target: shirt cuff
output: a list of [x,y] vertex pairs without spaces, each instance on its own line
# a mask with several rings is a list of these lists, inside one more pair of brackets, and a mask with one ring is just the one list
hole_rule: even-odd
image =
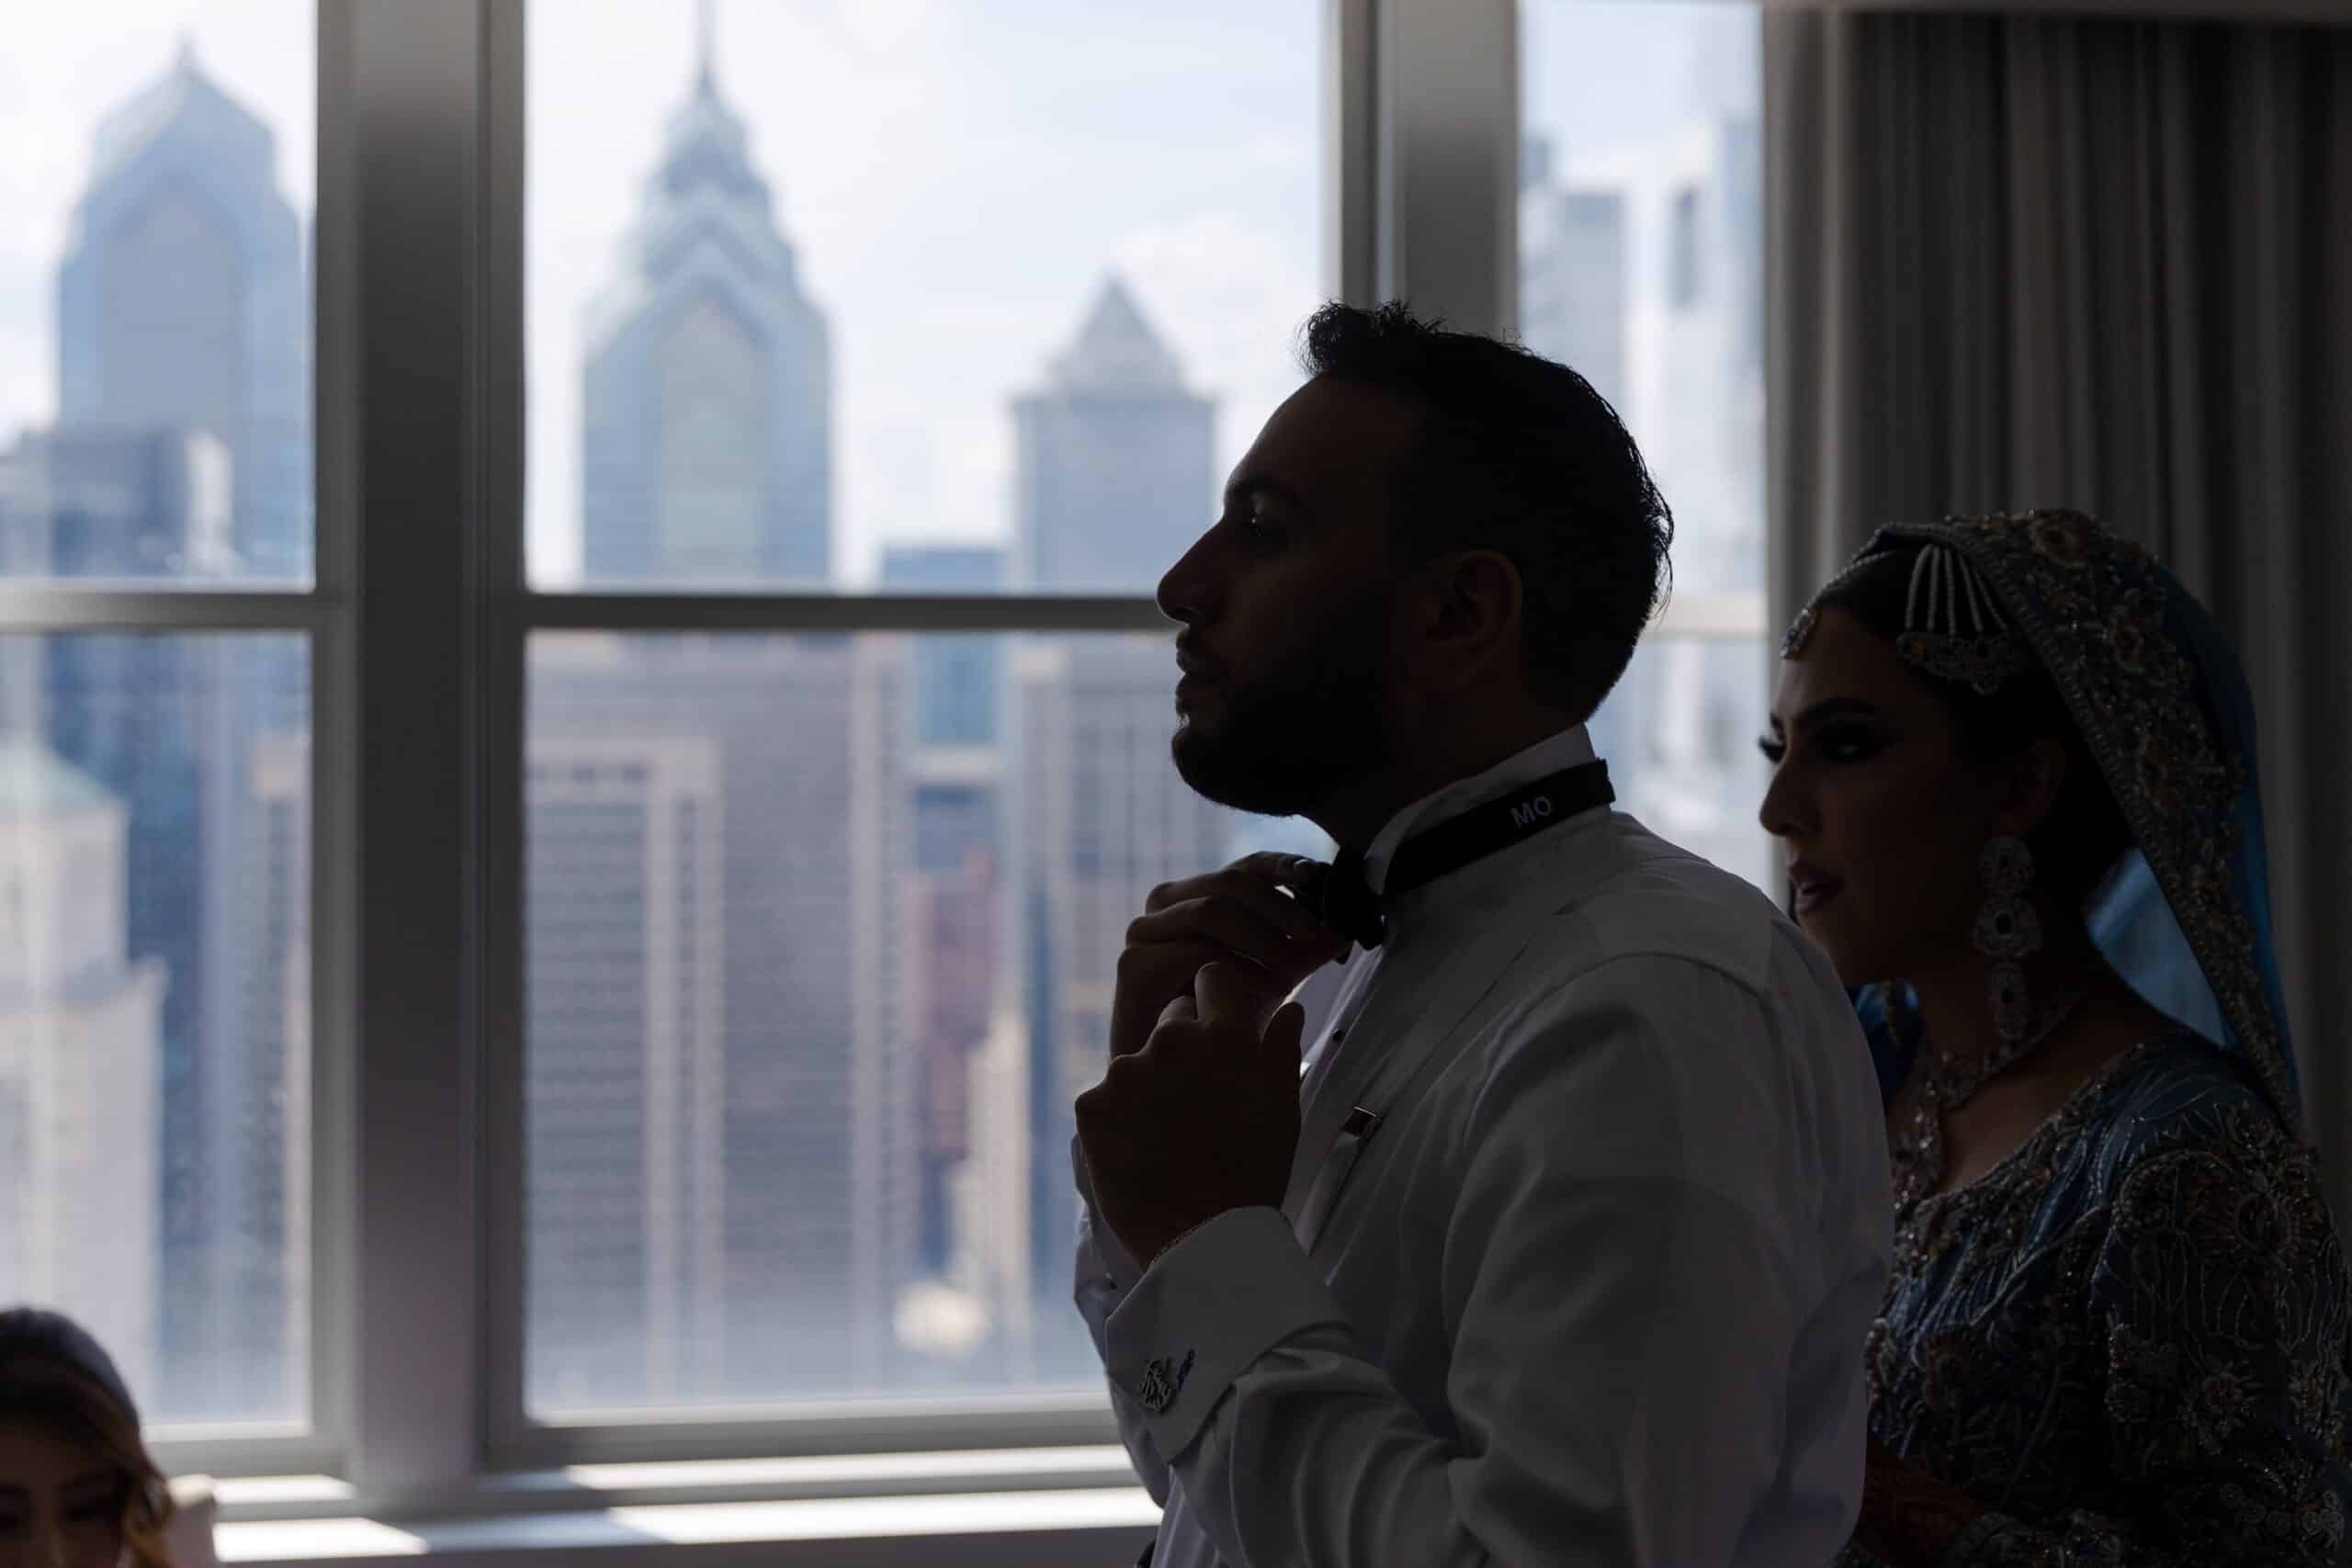
[[1076,1287],[1080,1295],[1102,1280],[1108,1279],[1119,1292],[1129,1290],[1140,1280],[1144,1271],[1108,1226],[1098,1223],[1091,1178],[1079,1140],[1074,1135],[1070,1146],[1074,1183],[1080,1199],[1079,1220]]
[[1298,1245],[1288,1220],[1274,1207],[1227,1210],[1164,1250],[1112,1314],[1106,1326],[1105,1362],[1111,1379],[1140,1405],[1158,1452],[1172,1460],[1187,1449],[1231,1384],[1267,1351],[1312,1327],[1345,1324],[1345,1314],[1315,1265]]

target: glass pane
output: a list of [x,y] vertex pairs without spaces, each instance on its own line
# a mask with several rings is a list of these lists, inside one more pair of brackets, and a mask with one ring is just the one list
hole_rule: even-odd
[[314,188],[314,6],[311,0],[109,0],[103,15],[72,8],[17,18],[9,28],[6,91],[0,93],[0,188],[12,220],[0,243],[0,575],[128,578],[221,582],[301,581],[311,572],[310,242]]
[[[1675,514],[1674,585],[1683,593],[1765,594],[1758,11],[1753,6],[1657,0],[1527,0],[1522,8],[1524,130],[1521,185],[1521,319],[1525,344],[1577,369],[1615,405],[1636,437]],[[1761,639],[1703,643],[1653,636],[1592,726],[1627,808],[1668,837],[1770,888],[1776,859],[1755,818],[1770,773],[1757,750],[1773,670]]]
[[534,10],[528,66],[529,572],[538,585],[933,587],[891,576],[888,552],[906,544],[986,546],[994,575],[941,587],[1145,592],[1209,521],[1224,472],[1296,379],[1292,335],[1317,301],[1320,0],[1216,0],[1173,8],[1058,0],[875,0],[816,7],[729,0],[695,11],[669,0],[571,0]]
[[1166,638],[992,637],[711,637],[562,634],[535,640],[529,671],[527,902],[529,982],[526,1396],[533,1414],[793,1397],[1100,1387],[1100,1370],[1069,1298],[1071,1099],[1099,1077],[1116,950],[1152,886],[1223,863],[1282,829],[1206,805],[1182,784],[1170,760],[1173,659]]
[[0,637],[0,1301],[51,1303],[82,1319],[112,1351],[151,1421],[302,1420],[309,1405],[310,716],[308,652],[300,637],[72,635]]

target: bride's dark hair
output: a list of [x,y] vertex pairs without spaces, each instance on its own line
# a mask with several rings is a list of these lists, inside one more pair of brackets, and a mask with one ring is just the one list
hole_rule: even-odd
[[[2058,801],[2027,840],[2036,863],[2038,887],[2079,909],[2132,845],[2131,829],[2051,675],[2038,661],[2028,671],[2007,677],[1990,695],[1905,660],[1905,669],[1953,716],[1963,753],[1986,762],[2012,758],[2036,740],[2052,738],[2064,747],[2067,765]],[[1892,648],[1904,631],[1912,573],[1920,546],[1907,540],[1868,560],[1820,595],[1819,607],[1841,609]]]

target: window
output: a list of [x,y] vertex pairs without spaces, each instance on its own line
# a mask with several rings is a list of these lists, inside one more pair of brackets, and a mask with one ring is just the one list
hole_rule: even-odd
[[1526,0],[1522,12],[1524,143],[1521,163],[1521,332],[1528,346],[1577,367],[1625,418],[1675,514],[1674,596],[1592,727],[1626,807],[1667,837],[1770,888],[1775,860],[1755,816],[1770,774],[1756,749],[1769,696],[1765,611],[1758,17],[1750,7],[1634,0]]
[[[885,1397],[1065,1395],[1099,1404],[1100,1369],[1068,1299],[1069,1100],[1094,1077],[1117,938],[1154,884],[1220,865],[1265,832],[1195,799],[1172,770],[1170,657],[1147,595],[1214,516],[1226,471],[1296,378],[1292,335],[1319,299],[1317,7],[1221,2],[1164,14],[1056,0],[810,9],[638,4],[574,5],[530,33],[526,353],[531,368],[527,573],[563,624],[528,632],[522,916],[527,956],[521,1414],[550,1427],[626,1423],[633,1413]],[[972,631],[911,631],[860,607],[947,595],[978,608]],[[738,595],[734,635],[695,635],[695,591]]]
[[[224,1475],[332,1474],[357,1500],[576,1506],[644,1467],[574,1465],[570,1492],[483,1483],[489,1472],[584,1461],[1080,1444],[1109,1436],[1101,1385],[1067,1302],[1068,1103],[1096,1068],[1117,935],[1150,885],[1256,847],[1322,848],[1311,830],[1210,810],[1173,778],[1157,577],[1209,519],[1222,475],[1295,379],[1293,333],[1321,297],[1394,298],[1567,357],[1627,410],[1683,519],[1677,598],[1601,726],[1634,807],[1693,847],[1762,871],[1747,760],[1762,686],[1753,26],[1739,11],[1528,0],[1529,135],[1509,118],[1514,0],[1219,0],[1172,10],[1045,0],[777,5],[660,0],[119,0],[15,27],[0,164],[16,223],[0,254],[0,1285],[85,1314],[129,1366],[172,1465]],[[972,1486],[1102,1484],[1082,1448],[965,1469]],[[1132,1555],[1133,1498],[1090,1525]],[[1513,227],[1524,243],[1517,323],[1502,282]]]
[[302,0],[228,0],[201,9],[151,4],[18,18],[11,28],[10,89],[0,103],[0,178],[13,219],[0,250],[0,1299],[51,1302],[86,1320],[113,1351],[158,1427],[302,1427],[311,1416],[310,1051],[311,484],[310,292],[314,73],[312,11]]

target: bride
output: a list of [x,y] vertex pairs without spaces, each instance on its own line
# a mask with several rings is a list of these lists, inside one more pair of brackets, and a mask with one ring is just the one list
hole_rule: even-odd
[[1759,818],[1786,850],[1796,915],[1856,994],[1886,1098],[1896,1206],[1894,1271],[1866,1347],[1871,1434],[1862,1515],[1844,1563],[1861,1566],[2318,1564],[2335,1562],[2346,1535],[2346,1337],[2352,1287],[2304,1135],[2270,935],[2250,697],[2233,658],[2194,599],[2140,549],[2086,517],[2049,513],[1883,528],[1794,623],[1764,749],[1776,770]]

